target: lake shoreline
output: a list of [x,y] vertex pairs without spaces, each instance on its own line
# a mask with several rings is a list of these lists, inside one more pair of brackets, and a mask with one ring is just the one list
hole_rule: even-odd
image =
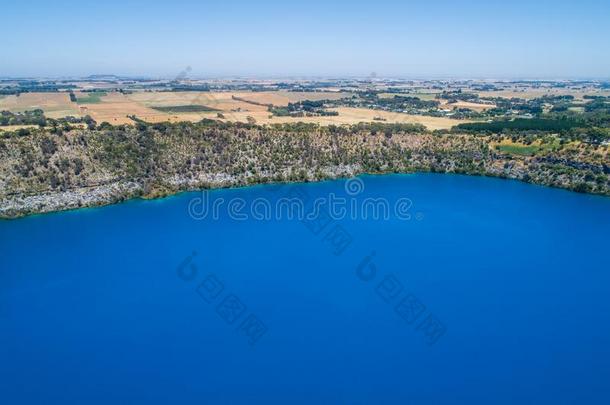
[[0,220],[11,220],[34,216],[114,205],[131,201],[144,200],[160,200],[177,196],[186,193],[208,190],[236,189],[263,186],[317,183],[364,176],[419,175],[431,174],[465,176],[517,181],[522,183],[582,194],[610,197],[610,193],[581,192],[572,188],[546,184],[539,182],[525,181],[517,177],[486,173],[467,173],[424,171],[404,172],[353,172],[344,168],[338,170],[334,169],[340,174],[317,179],[309,179],[297,181],[268,181],[252,182],[247,178],[235,178],[231,180],[225,177],[224,180],[203,184],[199,187],[189,187],[172,190],[165,188],[148,190],[148,194],[144,192],[146,188],[142,183],[135,182],[117,182],[99,186],[85,187],[60,192],[37,194],[26,196],[17,196],[0,201]]

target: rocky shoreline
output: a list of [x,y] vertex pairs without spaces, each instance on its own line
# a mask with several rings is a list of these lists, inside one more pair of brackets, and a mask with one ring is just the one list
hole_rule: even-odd
[[201,123],[138,128],[130,127],[116,127],[109,130],[75,130],[57,135],[41,130],[25,137],[13,136],[0,140],[0,218],[15,218],[34,214],[111,204],[133,198],[155,198],[198,189],[224,188],[259,184],[315,181],[366,174],[433,172],[499,177],[593,194],[610,195],[610,168],[607,145],[599,147],[581,144],[568,144],[560,149],[527,156],[502,153],[495,149],[491,138],[473,135],[441,135],[398,128],[381,131],[367,127],[335,128],[266,127],[206,124]]
[[[177,176],[166,180],[165,184],[172,186],[160,188],[151,187],[142,182],[132,182],[119,181],[108,184],[75,188],[70,190],[54,192],[49,192],[33,195],[11,196],[0,199],[0,219],[14,219],[31,215],[63,211],[84,208],[109,205],[136,198],[154,199],[166,197],[177,193],[205,189],[215,189],[230,188],[258,184],[252,182],[252,177],[246,176],[233,176],[222,173],[202,174],[196,178],[181,178]],[[358,173],[358,167],[343,166],[324,169],[325,180],[338,178],[351,177]],[[313,181],[313,172],[308,173]]]
[[[26,196],[16,196],[0,200],[0,219],[15,219],[31,215],[110,205],[137,198],[151,199],[162,198],[183,192],[193,191],[205,189],[218,189],[240,187],[249,185],[268,184],[268,182],[254,183],[246,177],[240,178],[220,173],[220,174],[207,175],[198,180],[190,179],[173,179],[169,182],[175,187],[160,189],[148,189],[144,183],[130,182],[119,182],[97,186],[77,188],[77,189]],[[328,180],[351,177],[364,174],[373,174],[352,170],[338,170],[334,172],[329,168],[327,177],[321,178],[306,178],[305,182]],[[518,173],[508,176],[503,173],[489,173],[483,176],[523,181],[523,175]],[[539,183],[531,183],[550,187],[566,189],[565,187],[557,187],[552,185]],[[449,172],[445,174],[456,174]]]

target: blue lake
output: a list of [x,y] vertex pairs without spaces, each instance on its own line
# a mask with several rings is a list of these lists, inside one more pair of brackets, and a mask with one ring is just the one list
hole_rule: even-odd
[[[610,403],[610,199],[504,180],[462,176],[423,174],[361,177],[351,190],[344,180],[292,186],[262,186],[209,192],[204,199],[201,193],[187,193],[161,200],[141,201],[0,222],[0,402],[4,404],[184,403],[205,404],[291,404]],[[310,201],[333,196],[361,208],[366,198],[385,199],[393,209],[397,200],[410,201],[400,219],[393,210],[388,219],[323,213],[313,218],[238,219],[257,201],[275,204],[286,195]],[[205,217],[201,207],[222,200],[227,203]],[[231,200],[235,212],[226,209]]]

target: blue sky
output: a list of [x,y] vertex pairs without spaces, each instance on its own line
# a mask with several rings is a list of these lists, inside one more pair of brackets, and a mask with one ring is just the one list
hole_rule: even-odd
[[337,1],[332,3],[319,1],[186,1],[156,2],[107,0],[93,3],[60,0],[55,2],[25,1],[3,4],[1,16],[3,37],[0,76],[63,76],[108,73],[134,75],[175,76],[187,66],[192,66],[192,75],[201,77],[234,75],[263,76],[367,75],[374,71],[380,76],[418,77],[559,78],[610,77],[610,1],[469,1]]

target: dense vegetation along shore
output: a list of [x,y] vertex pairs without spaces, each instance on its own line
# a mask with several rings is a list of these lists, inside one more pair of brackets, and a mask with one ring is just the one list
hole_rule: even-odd
[[590,141],[572,133],[526,132],[520,133],[430,132],[417,125],[379,123],[326,127],[310,124],[290,124],[265,126],[204,120],[198,123],[167,123],[112,126],[105,123],[74,126],[66,122],[40,128],[1,133],[0,138],[0,217],[9,218],[45,212],[108,204],[136,197],[154,198],[186,190],[226,187],[271,182],[310,181],[368,173],[436,172],[496,176],[583,192],[610,195],[610,166],[607,143]]

